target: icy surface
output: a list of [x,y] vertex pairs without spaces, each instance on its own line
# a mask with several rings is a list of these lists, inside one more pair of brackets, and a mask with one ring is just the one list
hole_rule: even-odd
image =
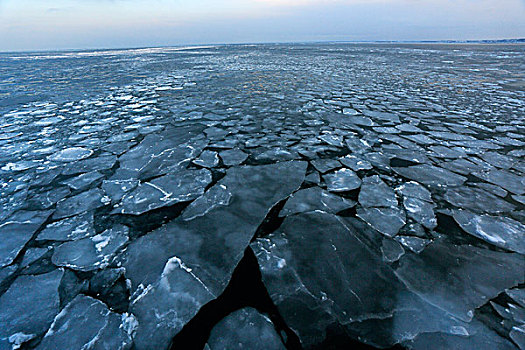
[[520,253],[525,255],[525,225],[510,218],[501,218],[488,215],[478,215],[466,210],[458,210],[454,212],[453,217],[465,232],[499,247]]
[[292,194],[279,214],[279,216],[285,216],[305,212],[319,210],[335,213],[354,207],[356,204],[354,201],[340,197],[316,187],[300,190],[293,194]]
[[361,181],[359,177],[351,170],[347,169],[343,169],[324,175],[323,177],[327,185],[327,189],[332,192],[344,192],[353,190],[358,189],[361,185]]
[[437,220],[435,216],[434,210],[435,204],[413,197],[404,197],[403,201],[403,205],[407,213],[408,217],[412,218],[417,222],[429,229],[434,229],[437,225]]
[[[416,294],[399,279],[396,272],[386,265],[380,256],[368,247],[354,225],[333,215],[319,211],[294,216],[285,220],[279,231],[265,238],[257,239],[252,245],[260,265],[264,281],[272,298],[288,325],[296,331],[304,346],[309,346],[324,338],[328,326],[335,323],[341,324],[350,332],[358,335],[360,340],[372,345],[386,347],[398,342],[404,342],[412,339],[421,332],[441,332],[447,334],[454,333],[458,327],[471,328],[469,324],[452,317],[445,308],[418,296],[419,288],[414,288]],[[437,285],[445,290],[448,286],[446,282],[438,281],[427,286],[429,290]],[[515,275],[519,267],[511,267],[515,278],[520,279]],[[426,285],[420,275],[420,285]]]
[[[522,255],[497,252],[468,245],[455,246],[439,240],[433,243],[419,255],[408,255],[400,261],[400,265],[396,273],[413,291],[432,304],[462,320],[469,321],[472,317],[474,310],[499,294],[501,290],[523,283],[525,279],[523,272],[525,268],[525,261]],[[475,289],[465,287],[475,285]]]
[[91,212],[53,222],[47,225],[37,236],[37,240],[47,240],[64,241],[75,240],[95,235],[93,213]]
[[525,165],[525,97],[523,81],[524,45],[414,44],[329,44],[225,45],[206,47],[23,53],[0,53],[0,349],[66,348],[71,349],[168,349],[171,342],[183,350],[197,344],[220,347],[221,341],[244,342],[251,348],[285,345],[289,348],[355,348],[365,344],[383,348],[395,346],[418,349],[512,349],[524,345]]
[[56,248],[52,257],[52,261],[55,265],[67,267],[76,270],[87,271],[104,268],[110,263],[112,258],[122,247],[128,240],[128,233],[129,229],[125,226],[121,225],[116,226],[92,237],[86,238],[64,243]]
[[12,262],[27,243],[52,213],[49,211],[39,211],[35,212],[27,211],[19,211],[0,223],[0,238],[2,243],[0,245],[0,267],[8,265]]
[[81,214],[91,210],[99,208],[108,204],[105,198],[103,191],[97,188],[95,188],[81,193],[75,196],[69,197],[57,203],[56,210],[53,216],[57,219],[62,218],[69,217],[75,215]]
[[102,302],[87,296],[79,295],[68,304],[55,318],[49,330],[44,337],[37,349],[109,349],[123,350],[131,348],[132,344],[131,336],[124,327],[125,318],[109,310]]
[[80,160],[87,158],[93,153],[93,151],[80,147],[71,147],[58,152],[48,157],[50,160],[62,162],[68,162]]
[[358,199],[360,204],[364,207],[395,207],[398,203],[394,191],[390,188],[377,176],[368,177],[364,179],[361,188]]
[[228,166],[240,165],[242,163],[247,159],[248,156],[249,155],[238,149],[234,149],[230,150],[226,150],[219,153],[220,157],[225,165]]
[[215,167],[219,164],[219,160],[218,153],[213,151],[205,150],[207,151],[202,152],[200,156],[195,160],[192,162],[196,165],[207,168],[211,168]]
[[282,350],[286,349],[270,320],[264,316],[258,313],[255,309],[249,308],[244,308],[229,315],[217,324],[211,332],[207,345],[210,350],[238,349],[269,350]]
[[404,177],[421,183],[433,187],[456,186],[461,185],[468,179],[445,169],[430,165],[416,165],[405,168],[394,168],[395,172]]
[[0,297],[0,322],[2,326],[0,329],[0,341],[4,341],[8,338],[11,343],[18,338],[9,338],[16,334],[22,334],[39,336],[46,332],[56,314],[59,312],[59,303],[58,288],[63,272],[58,270],[49,273],[36,276],[21,276],[16,279],[5,294]]
[[[122,259],[122,264],[126,269],[126,275],[131,281],[133,293],[130,310],[136,315],[139,323],[135,345],[138,349],[163,346],[173,336],[192,318],[203,305],[218,296],[225,288],[234,269],[242,257],[244,251],[271,207],[294,192],[303,181],[307,163],[293,161],[260,166],[247,166],[230,170],[224,178],[215,185],[219,192],[229,191],[231,198],[226,204],[217,205],[213,197],[197,206],[209,207],[198,215],[194,214],[178,219],[130,244]],[[216,193],[212,187],[208,193]],[[198,209],[187,209],[191,212]]]
[[203,216],[211,210],[218,206],[228,206],[232,198],[232,194],[224,184],[214,186],[210,189],[204,194],[191,203],[184,211],[182,214],[182,218],[187,221],[191,220],[199,216]]
[[191,170],[179,171],[173,175],[166,175],[138,185],[136,189],[127,194],[123,197],[121,202],[113,212],[117,213],[138,215],[149,211],[181,202],[190,201],[203,194],[206,187],[211,181],[211,175],[208,170]]
[[391,237],[395,236],[406,223],[406,219],[405,212],[398,208],[369,208],[357,207],[357,216],[366,222],[370,224],[373,228],[387,236]]
[[390,263],[397,261],[406,253],[402,245],[395,240],[384,238],[382,242],[381,249],[383,260]]
[[501,198],[487,191],[487,189],[469,187],[465,186],[465,187],[451,189],[447,190],[444,197],[447,202],[456,207],[461,208],[467,208],[472,211],[480,213],[488,213],[495,214],[503,212],[511,212],[515,207],[515,206]]

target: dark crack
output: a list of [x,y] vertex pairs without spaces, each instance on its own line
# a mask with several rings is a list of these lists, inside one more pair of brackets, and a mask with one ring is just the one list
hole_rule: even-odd
[[174,337],[170,346],[172,350],[179,349],[198,350],[203,349],[213,328],[218,322],[231,313],[245,307],[253,307],[270,318],[274,326],[287,348],[291,350],[302,349],[299,339],[295,333],[286,325],[272,301],[263,283],[257,260],[251,248],[247,248],[242,259],[234,271],[227,287],[220,296],[202,307],[194,318]]

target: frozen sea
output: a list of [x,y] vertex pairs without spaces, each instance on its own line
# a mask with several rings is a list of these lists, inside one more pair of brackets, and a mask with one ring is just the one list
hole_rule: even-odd
[[0,350],[9,349],[266,349],[525,349],[525,45],[431,44],[268,44],[0,54]]

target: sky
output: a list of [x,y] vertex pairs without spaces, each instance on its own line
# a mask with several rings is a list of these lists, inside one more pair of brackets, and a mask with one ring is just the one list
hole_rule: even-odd
[[447,40],[525,38],[525,0],[248,0],[0,0],[0,51],[143,47],[199,44],[313,41],[412,40]]

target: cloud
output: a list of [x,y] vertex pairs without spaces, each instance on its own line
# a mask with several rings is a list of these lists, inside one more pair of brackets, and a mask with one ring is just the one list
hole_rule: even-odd
[[0,0],[0,51],[15,49],[105,47],[146,46],[196,43],[278,41],[335,40],[375,40],[468,39],[525,37],[525,0],[255,0],[249,1],[233,0]]

